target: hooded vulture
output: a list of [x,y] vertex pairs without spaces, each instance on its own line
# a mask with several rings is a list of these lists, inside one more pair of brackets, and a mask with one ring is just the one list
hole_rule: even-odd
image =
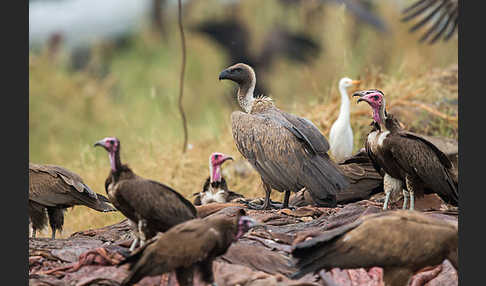
[[459,5],[458,0],[418,0],[406,8],[402,12],[403,16],[401,21],[405,22],[416,19],[422,15],[425,15],[409,29],[410,33],[419,29],[428,23],[432,23],[428,29],[422,36],[419,41],[423,42],[430,38],[429,44],[433,44],[442,37],[444,41],[449,40],[457,29],[458,28],[459,14]]
[[384,93],[376,89],[358,91],[352,96],[359,96],[358,103],[362,101],[367,102],[373,110],[373,117],[372,128],[366,139],[366,150],[377,170],[384,169],[384,183],[385,198],[384,209],[387,209],[387,205],[391,191],[404,191],[404,199],[403,208],[406,208],[408,194],[410,194],[410,209],[414,209],[414,196],[421,197],[425,193],[437,193],[445,202],[457,206],[459,198],[457,182],[453,173],[453,166],[448,157],[433,144],[420,135],[402,129],[397,119],[386,112]]
[[297,279],[308,273],[313,273],[322,269],[329,270],[336,267],[345,269],[379,267],[383,268],[385,285],[399,286],[406,285],[413,274],[426,266],[435,266],[448,259],[457,270],[458,266],[458,224],[429,216],[416,211],[397,210],[364,216],[351,223],[323,232],[322,234],[295,244],[292,248],[291,253],[295,260],[298,271],[292,275],[292,279]]
[[209,160],[209,166],[210,176],[206,180],[203,187],[202,191],[194,194],[195,198],[194,201],[194,205],[203,205],[214,202],[219,203],[224,203],[229,202],[237,198],[243,198],[243,196],[228,189],[227,184],[225,179],[222,175],[222,170],[221,168],[222,164],[228,160],[233,160],[232,157],[221,153],[215,152],[210,155]]
[[54,239],[56,230],[62,231],[64,220],[64,212],[66,208],[76,205],[83,205],[100,212],[117,211],[111,205],[106,202],[110,201],[105,197],[92,191],[83,181],[81,177],[71,171],[59,166],[29,163],[29,203],[28,207],[29,213],[29,218],[32,225],[32,236],[35,238],[37,230],[44,228],[47,222],[47,216],[52,230],[52,239]]
[[329,135],[330,151],[331,154],[336,161],[342,161],[348,158],[352,155],[353,147],[353,133],[350,122],[350,103],[349,96],[346,89],[351,86],[360,82],[349,78],[345,77],[339,81],[339,90],[341,97],[341,104],[338,117],[331,127]]
[[260,225],[256,221],[245,215],[245,211],[241,208],[235,216],[230,217],[224,214],[216,214],[203,218],[193,219],[175,226],[165,233],[159,234],[124,260],[119,265],[130,263],[130,273],[122,282],[120,286],[133,285],[146,276],[160,275],[175,270],[177,280],[180,286],[193,286],[193,273],[196,269],[201,275],[201,279],[206,283],[214,284],[213,267],[213,260],[226,253],[231,244],[239,239],[251,228]]
[[266,194],[263,209],[267,209],[271,206],[270,195],[272,188],[285,193],[283,208],[288,207],[290,192],[296,192],[304,187],[308,189],[316,205],[332,207],[336,206],[336,194],[348,186],[348,182],[336,165],[328,156],[329,145],[326,139],[315,125],[307,119],[290,114],[280,110],[274,105],[271,98],[264,96],[254,97],[253,93],[256,82],[256,77],[252,68],[246,64],[238,63],[223,70],[219,76],[219,80],[226,79],[236,82],[239,86],[237,94],[238,103],[244,111],[236,111],[231,114],[233,138],[239,151],[260,174]]
[[159,232],[164,232],[173,226],[196,217],[197,213],[194,206],[180,194],[168,186],[156,181],[140,177],[131,170],[128,165],[121,163],[120,156],[121,145],[119,139],[112,137],[107,137],[95,143],[94,146],[101,146],[108,152],[110,161],[111,169],[105,183],[105,189],[110,200],[116,208],[132,222],[136,226],[138,231],[137,236],[130,248],[132,251],[140,239],[140,245],[144,244],[146,239],[150,239]]

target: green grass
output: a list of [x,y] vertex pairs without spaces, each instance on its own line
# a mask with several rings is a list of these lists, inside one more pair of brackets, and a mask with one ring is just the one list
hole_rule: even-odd
[[[122,160],[130,165],[140,175],[161,181],[173,187],[187,197],[199,190],[208,174],[207,164],[209,154],[215,151],[224,152],[241,159],[232,139],[229,118],[234,106],[228,100],[234,88],[233,83],[217,81],[218,73],[227,66],[225,54],[215,44],[199,34],[192,33],[188,27],[204,19],[222,17],[229,11],[219,6],[217,1],[195,1],[185,15],[187,58],[183,104],[187,114],[189,133],[189,143],[195,147],[182,155],[182,123],[178,112],[179,76],[181,68],[181,46],[174,13],[170,13],[167,40],[157,36],[147,27],[131,38],[128,47],[118,51],[100,47],[90,69],[80,72],[71,72],[63,56],[54,61],[42,53],[31,53],[29,64],[29,154],[31,162],[61,165],[78,173],[97,193],[104,193],[104,181],[110,169],[106,152],[92,147],[94,142],[107,136],[117,136],[122,142]],[[448,121],[420,108],[393,104],[400,99],[410,102],[422,103],[452,117],[457,116],[457,106],[439,104],[441,100],[457,98],[457,82],[448,83],[443,76],[449,67],[457,65],[457,39],[431,46],[417,43],[418,35],[407,33],[409,26],[398,21],[399,16],[389,3],[383,1],[379,9],[390,27],[390,33],[385,35],[355,21],[342,7],[331,5],[313,17],[305,17],[306,7],[287,11],[273,1],[244,0],[238,10],[240,19],[246,23],[252,37],[251,48],[257,52],[265,40],[265,34],[276,22],[297,31],[306,31],[319,41],[324,49],[311,65],[299,65],[287,60],[277,60],[266,79],[273,98],[280,108],[307,117],[317,124],[326,137],[333,120],[337,118],[339,99],[337,83],[341,77],[346,76],[363,80],[359,88],[377,88],[385,92],[389,111],[397,114],[409,129],[431,135],[441,135],[457,138],[457,121]],[[75,231],[103,226],[118,221],[123,217],[120,213],[104,214],[81,207],[76,207],[66,214],[64,237]],[[352,102],[352,125],[355,135],[355,150],[361,148],[369,128],[370,116],[368,107]],[[253,173],[249,178],[231,177],[230,188],[249,196],[264,196],[257,174]],[[99,60],[110,58],[107,75],[101,78],[95,71]],[[280,199],[280,193],[274,192],[275,199]],[[457,71],[451,73],[457,80]],[[231,170],[231,162],[226,167]]]

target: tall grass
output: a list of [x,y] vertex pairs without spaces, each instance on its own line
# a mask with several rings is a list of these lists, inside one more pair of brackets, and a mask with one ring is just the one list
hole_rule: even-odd
[[[43,53],[31,53],[29,63],[29,154],[31,162],[61,165],[78,173],[97,193],[104,193],[104,181],[110,169],[106,152],[92,147],[94,142],[106,136],[118,136],[122,145],[122,160],[130,165],[139,175],[161,181],[171,186],[188,198],[200,189],[208,173],[208,156],[215,151],[231,154],[238,160],[242,159],[233,142],[229,118],[235,106],[228,104],[235,85],[217,80],[218,73],[227,66],[226,55],[213,42],[189,29],[193,25],[205,19],[226,17],[231,11],[220,6],[218,1],[193,1],[190,7],[186,7],[184,22],[186,29],[187,61],[183,104],[188,116],[189,142],[193,147],[183,156],[181,152],[182,129],[177,107],[178,85],[181,56],[180,41],[177,31],[175,13],[170,14],[167,39],[157,36],[148,26],[130,39],[127,48],[109,51],[100,46],[95,60],[110,56],[107,76],[101,77],[91,69],[73,73],[62,55],[55,61]],[[309,65],[301,65],[282,59],[274,64],[266,82],[277,105],[282,109],[307,117],[317,124],[326,137],[333,121],[337,118],[339,108],[338,80],[344,76],[362,79],[361,88],[377,88],[385,92],[389,110],[398,114],[407,126],[415,131],[435,135],[443,135],[457,138],[457,121],[446,120],[420,108],[409,105],[410,102],[426,104],[446,115],[457,116],[457,106],[444,104],[444,99],[457,99],[457,82],[447,82],[447,76],[457,77],[457,71],[447,71],[457,64],[457,40],[431,46],[417,43],[418,36],[407,32],[408,26],[398,21],[399,13],[389,1],[379,1],[378,11],[389,26],[389,33],[380,33],[354,19],[341,5],[330,5],[310,17],[305,13],[314,7],[310,4],[294,9],[285,9],[275,1],[244,0],[233,13],[246,24],[252,37],[251,47],[256,53],[265,40],[265,33],[276,23],[310,34],[319,41],[324,51]],[[120,220],[124,217],[119,213],[102,214],[84,207],[76,207],[66,214],[64,237],[75,231],[103,226]],[[245,178],[236,176],[230,162],[226,167],[232,189],[248,196],[264,196],[256,172]],[[352,125],[355,135],[355,150],[361,148],[370,124],[369,109],[365,106],[352,103]],[[280,193],[274,191],[273,197],[280,200]],[[400,98],[405,103],[394,105]]]

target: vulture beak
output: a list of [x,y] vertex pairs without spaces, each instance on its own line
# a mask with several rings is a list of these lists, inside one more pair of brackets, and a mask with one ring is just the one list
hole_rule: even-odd
[[228,160],[230,160],[234,161],[234,160],[231,156],[227,156],[223,158],[221,162],[222,163]]
[[94,144],[94,147],[99,146],[100,146],[106,149],[104,140],[105,139],[98,141]]
[[219,76],[219,80],[227,79],[231,79],[229,78],[230,74],[229,70],[226,69],[222,71]]
[[357,104],[358,103],[362,101],[365,101],[366,103],[366,99],[362,97],[365,95],[364,91],[358,91],[356,92],[352,95],[353,97],[357,96],[361,97],[357,100]]

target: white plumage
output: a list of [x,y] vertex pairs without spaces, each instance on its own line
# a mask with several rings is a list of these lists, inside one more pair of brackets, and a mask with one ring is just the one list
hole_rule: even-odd
[[333,157],[336,161],[340,161],[346,159],[352,155],[353,147],[353,132],[350,123],[350,102],[348,94],[346,88],[358,83],[360,82],[349,78],[345,77],[340,80],[339,85],[339,89],[341,96],[341,105],[339,115],[337,119],[333,124],[330,131],[329,138],[330,148],[330,152]]

